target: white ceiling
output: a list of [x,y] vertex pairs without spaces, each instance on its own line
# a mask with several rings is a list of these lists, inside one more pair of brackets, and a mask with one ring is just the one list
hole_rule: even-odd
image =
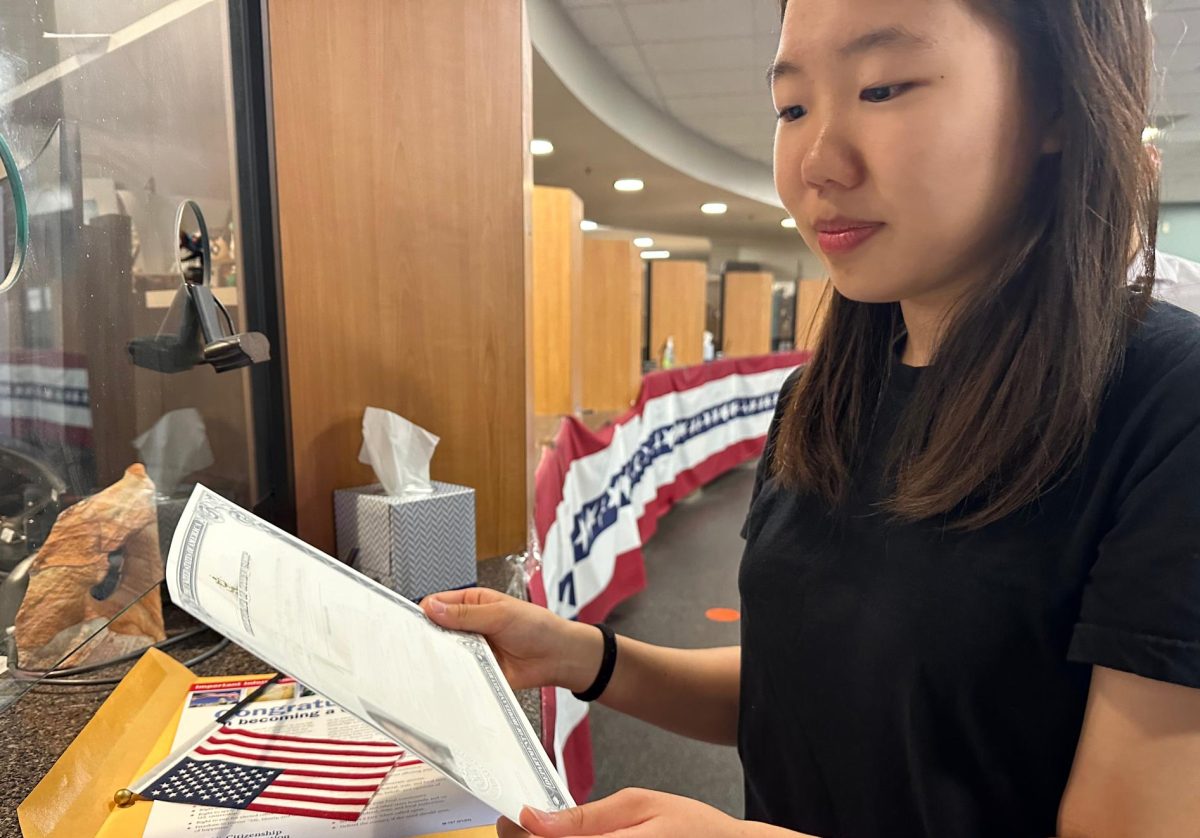
[[779,26],[779,0],[560,0],[583,36],[601,51],[618,73],[648,100],[700,134],[747,157],[770,165],[775,121],[764,73],[777,49]]
[[[701,135],[749,159],[771,164],[774,117],[763,75],[776,50],[779,27],[778,0],[558,0],[586,40],[597,48],[620,76],[650,102]],[[1154,114],[1181,118],[1158,140],[1164,158],[1163,197],[1166,201],[1200,201],[1200,0],[1153,0],[1157,71],[1160,82]]]
[[1163,200],[1170,202],[1200,202],[1200,0],[1154,0],[1152,24],[1156,40],[1156,66],[1157,88],[1153,111],[1156,117],[1175,121],[1156,142],[1163,152]]
[[[534,158],[535,183],[572,189],[584,202],[585,217],[602,225],[633,231],[642,236],[668,234],[703,237],[727,244],[770,244],[793,248],[792,265],[808,251],[797,234],[779,226],[787,212],[709,185],[681,172],[637,147],[588,110],[567,88],[537,52],[533,57],[533,135],[551,140],[556,146],[553,155]],[[642,178],[647,186],[644,193],[618,193],[611,187],[615,180],[630,177]],[[707,202],[724,202],[730,210],[723,216],[701,215],[700,206]]]

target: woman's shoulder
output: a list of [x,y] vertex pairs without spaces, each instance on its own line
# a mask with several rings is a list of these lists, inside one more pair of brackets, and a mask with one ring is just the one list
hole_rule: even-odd
[[785,398],[795,387],[798,383],[808,363],[801,363],[787,376],[781,388],[781,398]]
[[1127,418],[1142,417],[1149,419],[1170,413],[1176,421],[1200,425],[1200,316],[1163,301],[1153,301],[1131,334],[1122,366],[1106,401],[1105,408]]
[[[1200,316],[1167,302],[1155,300],[1148,307],[1143,317],[1130,336],[1121,377],[1125,383],[1150,385],[1163,379],[1200,374]],[[1200,395],[1200,381],[1193,377],[1190,382],[1192,388]]]

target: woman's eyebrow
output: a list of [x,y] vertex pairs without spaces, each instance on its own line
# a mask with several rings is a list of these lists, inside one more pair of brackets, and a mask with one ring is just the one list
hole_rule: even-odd
[[[844,59],[877,49],[886,48],[926,49],[933,46],[933,41],[901,26],[889,26],[872,30],[856,37],[839,48],[836,53]],[[772,64],[767,72],[768,85],[772,85],[781,78],[794,75],[804,75],[805,71],[800,64],[786,60],[779,60]]]
[[933,46],[933,41],[901,26],[890,26],[870,31],[856,38],[839,48],[838,52],[841,57],[848,57],[879,48],[929,48]]
[[797,64],[788,61],[778,60],[771,65],[767,71],[766,78],[768,85],[772,86],[780,79],[788,76],[799,75],[804,75],[803,69]]

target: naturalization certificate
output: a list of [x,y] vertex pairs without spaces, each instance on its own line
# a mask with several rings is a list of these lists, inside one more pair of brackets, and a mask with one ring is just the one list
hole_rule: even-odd
[[431,623],[416,605],[200,485],[195,488],[176,531],[167,563],[167,582],[173,601],[200,620],[370,725],[440,772],[493,809],[515,821],[524,805],[552,812],[574,805],[564,782],[547,757],[484,639],[477,635],[448,631]]

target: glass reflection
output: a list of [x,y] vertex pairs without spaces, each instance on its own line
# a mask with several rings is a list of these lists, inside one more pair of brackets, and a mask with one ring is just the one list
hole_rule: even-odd
[[772,287],[772,295],[771,338],[773,351],[787,351],[796,347],[797,281],[791,278],[790,280],[774,280]]
[[0,134],[0,178],[3,182],[4,196],[0,203],[0,294],[6,293],[14,288],[23,270],[28,239],[28,210],[20,171],[6,139]]
[[[0,631],[15,626],[25,670],[41,670],[66,656],[70,666],[86,662],[70,652],[90,636],[96,656],[113,656],[162,638],[161,561],[186,496],[198,481],[247,506],[258,497],[248,374],[234,367],[220,375],[210,361],[169,373],[132,362],[130,343],[180,329],[180,292],[203,266],[194,253],[182,253],[177,208],[191,199],[207,219],[210,286],[221,338],[246,332],[238,209],[227,5],[214,0],[6,0],[0,15],[0,135],[7,140],[25,186],[29,224],[27,257],[19,282],[0,299]],[[15,195],[6,177],[0,207],[0,272],[10,264],[19,238]],[[196,233],[194,222],[183,222],[184,233]]]

